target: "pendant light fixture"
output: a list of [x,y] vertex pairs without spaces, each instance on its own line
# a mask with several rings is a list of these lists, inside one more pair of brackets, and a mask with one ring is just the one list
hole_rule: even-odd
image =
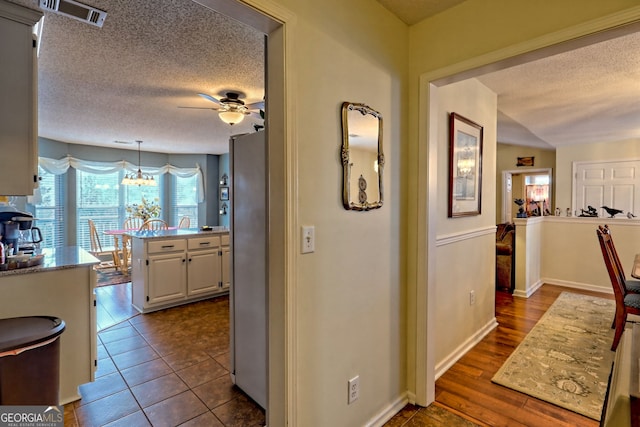
[[126,173],[121,183],[123,185],[151,186],[157,186],[157,183],[151,175],[143,175],[140,168],[141,163],[140,160],[140,144],[143,142],[140,140],[135,140],[138,145],[138,169],[136,174],[131,173]]

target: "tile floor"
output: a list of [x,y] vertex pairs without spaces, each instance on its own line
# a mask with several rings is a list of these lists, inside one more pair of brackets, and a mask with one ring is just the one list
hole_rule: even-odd
[[102,426],[185,426],[238,427],[265,426],[265,413],[261,408],[231,383],[229,372],[229,299],[224,296],[208,300],[143,315],[136,315],[99,332],[98,353],[99,358],[96,381],[80,386],[81,400],[65,405],[65,427]]

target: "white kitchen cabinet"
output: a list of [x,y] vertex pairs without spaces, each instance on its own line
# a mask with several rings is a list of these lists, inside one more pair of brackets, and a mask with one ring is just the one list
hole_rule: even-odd
[[33,33],[33,27],[42,16],[42,12],[0,0],[0,56],[3,64],[0,68],[0,137],[0,151],[6,154],[0,157],[0,195],[32,195],[38,183],[37,114],[37,68],[36,45]]
[[182,234],[174,237],[147,238],[142,232],[140,236],[132,235],[132,303],[138,311],[147,312],[195,301],[228,292],[229,284],[228,274],[229,266],[224,264],[229,262],[229,242],[228,233],[195,233],[191,235]]
[[216,291],[220,288],[220,283],[219,279],[220,273],[219,250],[201,250],[188,253],[188,295],[194,295]]
[[[228,243],[228,234],[222,235],[212,235],[204,237],[189,238],[188,243],[188,295],[195,295],[203,293],[212,293],[228,290],[228,278],[226,285],[223,276],[225,269],[225,262],[228,264],[229,260],[228,255],[229,248]],[[221,245],[225,242],[226,246]],[[228,272],[228,265],[226,268]]]
[[149,305],[164,303],[168,301],[181,300],[186,296],[186,260],[184,252],[154,255],[149,255],[148,260],[148,282],[154,286],[148,286],[148,292],[147,301]]

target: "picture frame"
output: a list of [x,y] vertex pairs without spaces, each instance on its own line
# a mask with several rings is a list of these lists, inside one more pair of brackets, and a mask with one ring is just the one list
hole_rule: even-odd
[[449,186],[448,217],[452,218],[477,215],[481,215],[482,174],[483,126],[452,111],[449,117]]
[[227,186],[220,186],[219,189],[219,197],[220,201],[228,201],[229,199],[229,187]]
[[517,161],[516,166],[519,167],[525,166],[526,167],[533,167],[534,165],[534,159],[533,155],[528,157],[517,157]]

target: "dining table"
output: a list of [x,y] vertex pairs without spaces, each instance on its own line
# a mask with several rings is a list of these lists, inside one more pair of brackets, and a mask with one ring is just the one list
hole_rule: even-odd
[[636,254],[635,257],[632,269],[631,276],[637,279],[640,279],[640,254]]

